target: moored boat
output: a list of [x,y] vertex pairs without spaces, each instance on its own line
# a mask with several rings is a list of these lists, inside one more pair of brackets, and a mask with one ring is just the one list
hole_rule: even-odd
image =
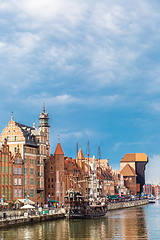
[[99,218],[105,216],[107,212],[107,204],[106,199],[104,199],[101,201],[91,201],[87,199],[84,199],[84,196],[83,196],[78,192],[73,191],[73,189],[68,190],[68,194],[65,198],[66,213],[65,215],[67,219],[90,219]]
[[151,203],[155,203],[156,202],[155,198],[151,197],[148,198],[150,204]]

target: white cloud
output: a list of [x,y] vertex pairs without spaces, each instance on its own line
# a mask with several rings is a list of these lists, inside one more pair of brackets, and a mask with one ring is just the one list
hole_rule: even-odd
[[146,183],[152,183],[153,181],[153,184],[157,184],[157,179],[160,183],[160,155],[158,155],[154,154],[153,156],[149,158],[149,161],[147,165],[146,166]]

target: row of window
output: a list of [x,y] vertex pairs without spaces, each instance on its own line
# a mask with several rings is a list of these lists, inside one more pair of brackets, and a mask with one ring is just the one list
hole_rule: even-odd
[[22,169],[20,168],[15,168],[15,174],[22,174]]
[[[1,196],[4,196],[5,198],[5,200],[12,200],[11,199],[11,189],[10,187],[8,192],[8,189],[9,188],[5,188],[5,195],[4,192],[4,188],[2,188],[1,192]],[[9,192],[9,199],[8,198],[8,194]]]
[[[34,197],[34,189],[30,189],[30,196],[28,197],[32,197],[30,198]],[[28,195],[28,192],[26,188],[25,190],[25,197],[29,196]],[[35,196],[36,194],[36,189],[35,191]]]
[[21,179],[14,179],[15,181],[15,185],[21,185],[22,184]]
[[[14,141],[17,141],[17,136],[14,136]],[[9,136],[7,136],[7,141],[9,141]]]
[[[6,184],[11,184],[11,177],[7,178],[9,177],[6,177],[2,176],[1,180],[2,178],[2,184],[6,183],[4,184],[8,185]],[[4,180],[5,180],[5,181],[4,182]]]
[[22,194],[22,190],[20,188],[19,190],[15,189],[14,195],[16,199],[17,197],[21,198]]
[[[8,173],[8,166],[4,166],[6,167],[2,166],[2,169],[0,165],[0,173]],[[12,167],[9,167],[9,173],[12,173]]]
[[[48,182],[50,182],[50,178],[48,178]],[[52,177],[52,181],[53,183],[53,179]]]
[[3,161],[8,162],[8,156],[4,157],[3,155],[2,158],[2,162],[5,162]]

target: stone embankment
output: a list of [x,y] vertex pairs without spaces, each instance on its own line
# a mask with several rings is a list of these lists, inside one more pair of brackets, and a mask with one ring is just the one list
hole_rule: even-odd
[[109,203],[108,206],[108,211],[113,210],[126,208],[138,206],[145,205],[149,203],[148,200],[149,199],[140,199],[142,200],[138,200],[125,202]]
[[[18,212],[17,211],[11,212],[6,212],[6,217],[1,219],[0,222],[0,228],[7,227],[15,226],[25,224],[35,223],[39,222],[50,221],[55,219],[64,218],[65,216],[65,211],[64,209],[60,209],[57,211],[51,212],[47,214],[37,215],[30,215],[26,214],[18,216]],[[0,213],[3,214],[5,213]]]

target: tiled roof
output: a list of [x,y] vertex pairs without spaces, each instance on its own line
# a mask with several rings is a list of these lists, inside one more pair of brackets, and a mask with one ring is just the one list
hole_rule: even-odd
[[37,142],[36,144],[36,140],[34,134],[32,134],[32,130],[34,130],[34,128],[32,127],[27,126],[19,123],[15,122],[16,123],[14,124],[20,128],[22,132],[24,137],[25,137],[25,143],[26,145],[30,145],[33,146],[38,147]]
[[133,162],[146,161],[147,163],[148,159],[148,158],[146,154],[144,153],[129,153],[125,154],[126,155],[122,158],[121,162]]
[[54,154],[59,154],[64,155],[64,152],[63,151],[60,143],[58,143],[55,151]]
[[137,176],[135,173],[134,169],[128,164],[127,163],[121,171],[120,174],[124,176]]

